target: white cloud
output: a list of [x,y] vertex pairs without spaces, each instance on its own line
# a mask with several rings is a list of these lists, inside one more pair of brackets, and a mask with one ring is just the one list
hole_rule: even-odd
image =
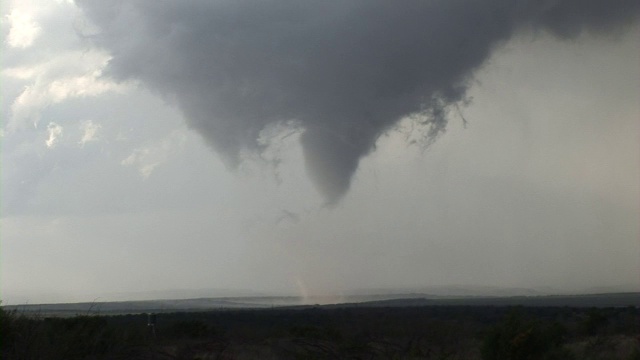
[[37,67],[15,67],[13,68],[6,69],[2,71],[2,75],[4,75],[11,78],[23,80],[28,80],[36,76]]
[[101,71],[97,70],[90,73],[81,75],[58,79],[49,84],[48,89],[48,94],[53,103],[58,103],[69,98],[94,96],[111,91],[117,91],[119,87],[118,84],[100,79]]
[[101,51],[83,51],[77,50],[63,53],[47,61],[33,65],[9,68],[3,71],[1,75],[29,82],[11,104],[11,117],[7,123],[7,130],[12,131],[22,128],[30,122],[37,127],[42,110],[51,105],[60,103],[68,99],[88,97],[93,97],[110,92],[116,92],[123,93],[130,87],[130,83],[117,83],[102,76],[102,70],[110,59],[109,55]]
[[58,124],[51,122],[48,126],[47,128],[48,138],[45,142],[46,146],[49,148],[54,148],[57,144],[59,142],[59,138],[63,135],[63,127]]
[[186,135],[183,131],[177,130],[171,133],[168,137],[155,144],[148,146],[134,149],[132,153],[120,162],[124,166],[136,166],[142,178],[147,179],[156,168],[167,160],[176,150],[182,147],[186,139]]
[[33,18],[32,14],[22,9],[14,9],[5,17],[10,25],[9,33],[5,41],[7,42],[9,46],[16,48],[26,48],[31,46],[35,40],[41,33],[42,29],[36,21]]
[[87,120],[80,123],[80,128],[83,134],[81,139],[78,143],[82,146],[89,142],[97,141],[99,139],[98,134],[99,130],[103,127],[99,124],[95,123],[91,120]]

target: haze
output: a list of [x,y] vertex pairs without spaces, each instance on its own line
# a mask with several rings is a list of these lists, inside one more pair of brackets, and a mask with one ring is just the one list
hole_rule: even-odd
[[640,50],[638,45],[640,4],[636,1],[506,1],[293,1],[128,1],[3,1],[2,48],[1,300],[8,304],[128,299],[136,294],[182,292],[222,296],[233,294],[341,295],[365,291],[397,291],[448,286],[531,289],[545,294],[640,290],[640,121]]

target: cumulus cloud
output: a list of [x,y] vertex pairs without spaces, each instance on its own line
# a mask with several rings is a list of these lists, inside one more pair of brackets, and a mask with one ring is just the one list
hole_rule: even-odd
[[47,127],[47,131],[48,137],[45,143],[48,148],[53,148],[58,144],[59,140],[59,139],[63,134],[63,127],[60,125],[53,122],[50,122]]
[[23,128],[30,123],[37,127],[42,111],[49,106],[60,103],[68,99],[90,97],[110,92],[125,92],[130,84],[124,83],[116,83],[112,80],[102,77],[102,71],[110,57],[103,51],[84,51],[74,50],[33,65],[11,67],[3,70],[2,74],[10,78],[18,79],[27,82],[24,88],[11,104],[11,116],[5,127],[10,131],[15,131]]
[[85,120],[80,125],[80,129],[82,132],[82,136],[79,142],[79,145],[83,146],[87,143],[99,140],[98,139],[98,133],[102,126],[96,123],[91,120]]
[[30,13],[20,9],[15,9],[5,17],[10,27],[9,32],[5,41],[6,41],[9,46],[16,48],[26,48],[32,45],[35,40],[40,34],[42,29],[36,21],[35,21]]
[[120,80],[136,79],[180,107],[189,122],[231,167],[238,166],[244,152],[261,152],[265,146],[260,140],[264,130],[276,125],[289,123],[303,131],[300,137],[309,176],[329,204],[334,204],[346,193],[360,160],[374,149],[377,139],[403,118],[410,116],[422,127],[426,138],[431,141],[446,129],[449,112],[467,100],[467,91],[475,71],[487,61],[493,50],[521,31],[545,31],[566,40],[583,34],[615,31],[638,18],[640,3],[634,0],[501,0],[479,1],[464,0],[404,1],[368,0],[328,1],[270,0],[265,1],[231,0],[178,2],[166,0],[143,0],[124,2],[83,0],[76,2],[100,30],[92,39],[112,55],[104,74]]
[[121,165],[126,166],[133,166],[138,169],[139,174],[141,175],[143,179],[147,179],[157,167],[166,161],[176,150],[181,148],[187,138],[184,133],[180,131],[174,131],[164,139],[156,143],[134,149],[131,154],[121,161]]

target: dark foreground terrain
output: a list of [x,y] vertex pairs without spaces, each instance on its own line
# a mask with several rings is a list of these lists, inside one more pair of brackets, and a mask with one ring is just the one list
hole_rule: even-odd
[[512,359],[640,359],[640,309],[634,306],[589,308],[581,307],[461,306],[377,306],[325,307],[321,306],[265,309],[223,310],[203,312],[182,312],[157,314],[155,329],[147,325],[147,314],[102,316],[96,315],[80,315],[72,317],[50,317],[0,309],[0,359]]

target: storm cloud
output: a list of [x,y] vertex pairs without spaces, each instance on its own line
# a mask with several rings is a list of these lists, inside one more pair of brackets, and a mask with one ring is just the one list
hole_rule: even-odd
[[347,191],[361,158],[374,150],[377,139],[404,117],[414,116],[422,127],[427,140],[433,139],[445,130],[450,110],[467,101],[467,92],[475,72],[490,58],[492,51],[521,31],[547,31],[562,39],[575,39],[584,33],[595,34],[615,32],[638,18],[640,2],[633,0],[558,0],[554,1],[500,0],[483,1],[463,0],[413,0],[393,1],[371,0],[326,1],[275,0],[255,1],[244,0],[194,1],[151,0],[123,1],[81,0],[77,2],[97,28],[79,29],[87,39],[109,51],[112,57],[104,75],[123,81],[136,80],[182,110],[188,122],[231,167],[238,166],[245,153],[260,153],[266,145],[259,135],[272,126],[292,126],[302,131],[300,138],[309,177],[328,203],[335,205]]

